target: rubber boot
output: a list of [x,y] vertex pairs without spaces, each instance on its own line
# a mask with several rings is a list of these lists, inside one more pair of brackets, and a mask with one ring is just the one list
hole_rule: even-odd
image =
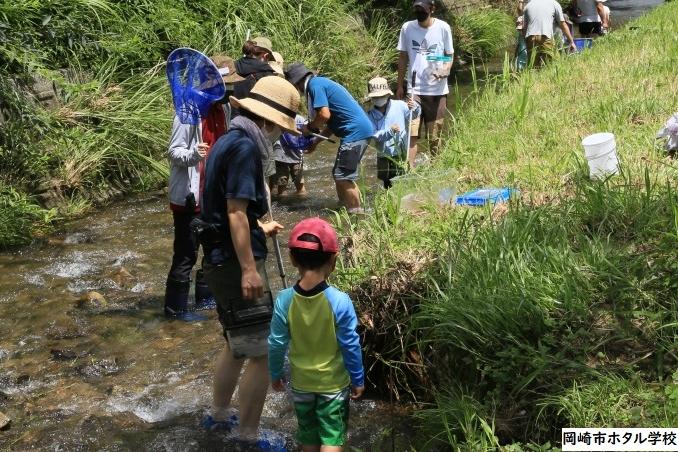
[[204,280],[203,274],[203,270],[199,269],[196,273],[195,288],[195,310],[210,310],[216,308],[216,302],[207,284]]
[[208,320],[206,317],[188,310],[188,298],[190,287],[190,280],[182,281],[178,281],[168,277],[166,287],[164,313],[167,318],[188,322],[195,322]]

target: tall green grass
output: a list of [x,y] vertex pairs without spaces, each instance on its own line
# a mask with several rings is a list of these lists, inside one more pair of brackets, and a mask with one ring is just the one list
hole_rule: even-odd
[[490,8],[466,11],[458,15],[451,15],[449,19],[453,29],[455,52],[464,56],[482,60],[501,54],[515,39],[515,30],[513,18],[501,9]]
[[[559,441],[559,428],[587,420],[603,425],[652,427],[674,423],[675,387],[672,376],[678,364],[678,194],[678,167],[654,142],[655,132],[678,105],[676,82],[678,4],[667,4],[597,43],[591,52],[559,59],[543,70],[516,76],[508,71],[488,81],[485,93],[475,97],[468,109],[457,117],[442,154],[434,164],[375,200],[374,215],[362,220],[341,221],[350,246],[337,282],[351,291],[358,304],[370,382],[378,388],[431,405],[419,413],[422,451],[447,443],[457,450],[495,450],[515,442],[508,450],[548,450]],[[415,215],[404,211],[401,200],[404,194],[431,192],[430,177],[461,191],[482,186],[513,186],[521,189],[521,198],[504,207],[477,209],[443,207],[426,199]],[[604,181],[590,181],[582,156],[581,137],[602,130],[616,134],[623,174]],[[667,34],[638,33],[638,29],[663,29]],[[609,400],[619,400],[619,412],[611,412]]]

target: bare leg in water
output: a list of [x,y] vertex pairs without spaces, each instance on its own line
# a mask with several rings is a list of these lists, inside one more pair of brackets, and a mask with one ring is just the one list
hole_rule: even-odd
[[246,366],[239,385],[240,425],[240,435],[242,439],[256,439],[260,419],[269,383],[267,356],[258,357],[245,360],[233,358],[229,345],[226,344],[217,358],[213,390],[213,417],[218,421],[226,420],[228,416],[227,410],[231,403],[233,394],[237,385],[243,365]]

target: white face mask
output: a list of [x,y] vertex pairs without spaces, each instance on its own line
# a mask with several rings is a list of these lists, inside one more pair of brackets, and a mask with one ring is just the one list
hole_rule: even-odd
[[381,97],[373,98],[372,99],[371,101],[373,106],[378,107],[380,108],[385,106],[388,102],[389,100],[389,96],[385,96]]
[[280,127],[275,124],[270,125],[272,126],[265,126],[262,128],[262,132],[266,138],[268,140],[272,143],[274,143],[281,137],[282,131]]

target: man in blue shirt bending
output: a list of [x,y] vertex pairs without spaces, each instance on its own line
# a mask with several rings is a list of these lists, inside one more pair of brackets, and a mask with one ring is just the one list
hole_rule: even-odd
[[[358,167],[367,147],[368,141],[373,134],[373,126],[363,109],[344,87],[328,78],[316,75],[302,63],[292,63],[285,73],[287,80],[294,85],[301,94],[306,96],[309,116],[309,122],[302,130],[305,136],[314,133],[329,136],[333,134],[341,139],[333,170],[333,175],[339,200],[346,208],[349,213],[356,213],[362,211],[360,204],[360,191],[355,182],[359,174]],[[308,152],[312,152],[316,147],[312,147]]]

